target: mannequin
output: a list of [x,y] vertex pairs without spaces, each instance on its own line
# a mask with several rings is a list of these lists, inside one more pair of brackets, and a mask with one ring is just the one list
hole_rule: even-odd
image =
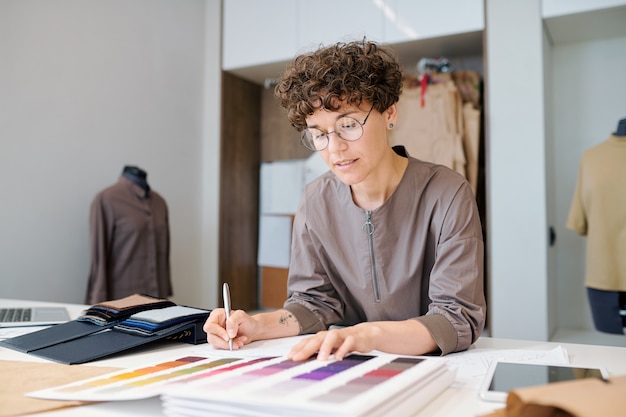
[[142,188],[146,193],[150,193],[150,188],[147,181],[147,172],[140,168],[135,166],[130,166],[128,165],[124,167],[122,175],[129,179]]
[[626,137],[626,118],[619,120],[617,129],[615,133],[616,136],[625,137]]
[[163,298],[172,296],[172,289],[170,280],[169,247],[169,229],[167,204],[160,194],[151,189],[147,181],[147,172],[137,166],[125,165],[117,183],[104,189],[96,195],[91,205],[90,224],[91,264],[85,304],[96,304],[100,302],[122,298],[137,293]]
[[619,122],[617,131],[601,143],[585,151],[581,159],[576,187],[567,222],[567,227],[587,237],[585,284],[594,325],[597,330],[608,333],[624,334],[625,320],[620,314],[626,301],[626,241],[622,238],[626,233],[626,206],[624,198],[626,187],[626,118]]

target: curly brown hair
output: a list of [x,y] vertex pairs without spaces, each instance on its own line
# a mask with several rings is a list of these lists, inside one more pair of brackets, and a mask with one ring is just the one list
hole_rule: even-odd
[[347,104],[359,106],[363,101],[372,103],[375,109],[382,112],[398,101],[402,88],[404,73],[394,53],[390,50],[374,42],[364,41],[342,42],[297,56],[288,66],[275,88],[274,93],[281,106],[286,109],[289,121],[299,132],[307,127],[305,118],[321,108],[336,112],[342,105]]

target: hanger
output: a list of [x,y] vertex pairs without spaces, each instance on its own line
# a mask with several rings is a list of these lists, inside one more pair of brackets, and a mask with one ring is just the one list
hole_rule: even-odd
[[434,83],[433,74],[446,73],[451,71],[452,69],[451,65],[447,58],[443,57],[437,58],[422,58],[417,62],[418,78],[421,90],[421,106],[425,107],[425,95],[428,84]]
[[438,58],[422,58],[418,61],[417,65],[417,69],[419,74],[427,74],[449,72],[453,69],[448,59],[444,57],[440,57]]

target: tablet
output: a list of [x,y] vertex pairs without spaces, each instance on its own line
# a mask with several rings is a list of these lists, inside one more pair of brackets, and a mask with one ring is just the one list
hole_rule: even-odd
[[518,363],[499,361],[494,361],[491,365],[487,373],[479,391],[480,398],[487,401],[505,402],[509,391],[519,388],[546,384],[554,382],[566,381],[587,378],[595,378],[607,380],[609,376],[605,369],[598,367],[585,367],[561,364],[557,365],[526,363]]

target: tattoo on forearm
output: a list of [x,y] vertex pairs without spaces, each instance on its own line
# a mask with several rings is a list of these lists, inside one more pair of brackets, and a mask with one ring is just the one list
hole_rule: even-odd
[[288,325],[290,320],[295,318],[294,317],[291,313],[285,313],[279,317],[279,324],[286,325]]

